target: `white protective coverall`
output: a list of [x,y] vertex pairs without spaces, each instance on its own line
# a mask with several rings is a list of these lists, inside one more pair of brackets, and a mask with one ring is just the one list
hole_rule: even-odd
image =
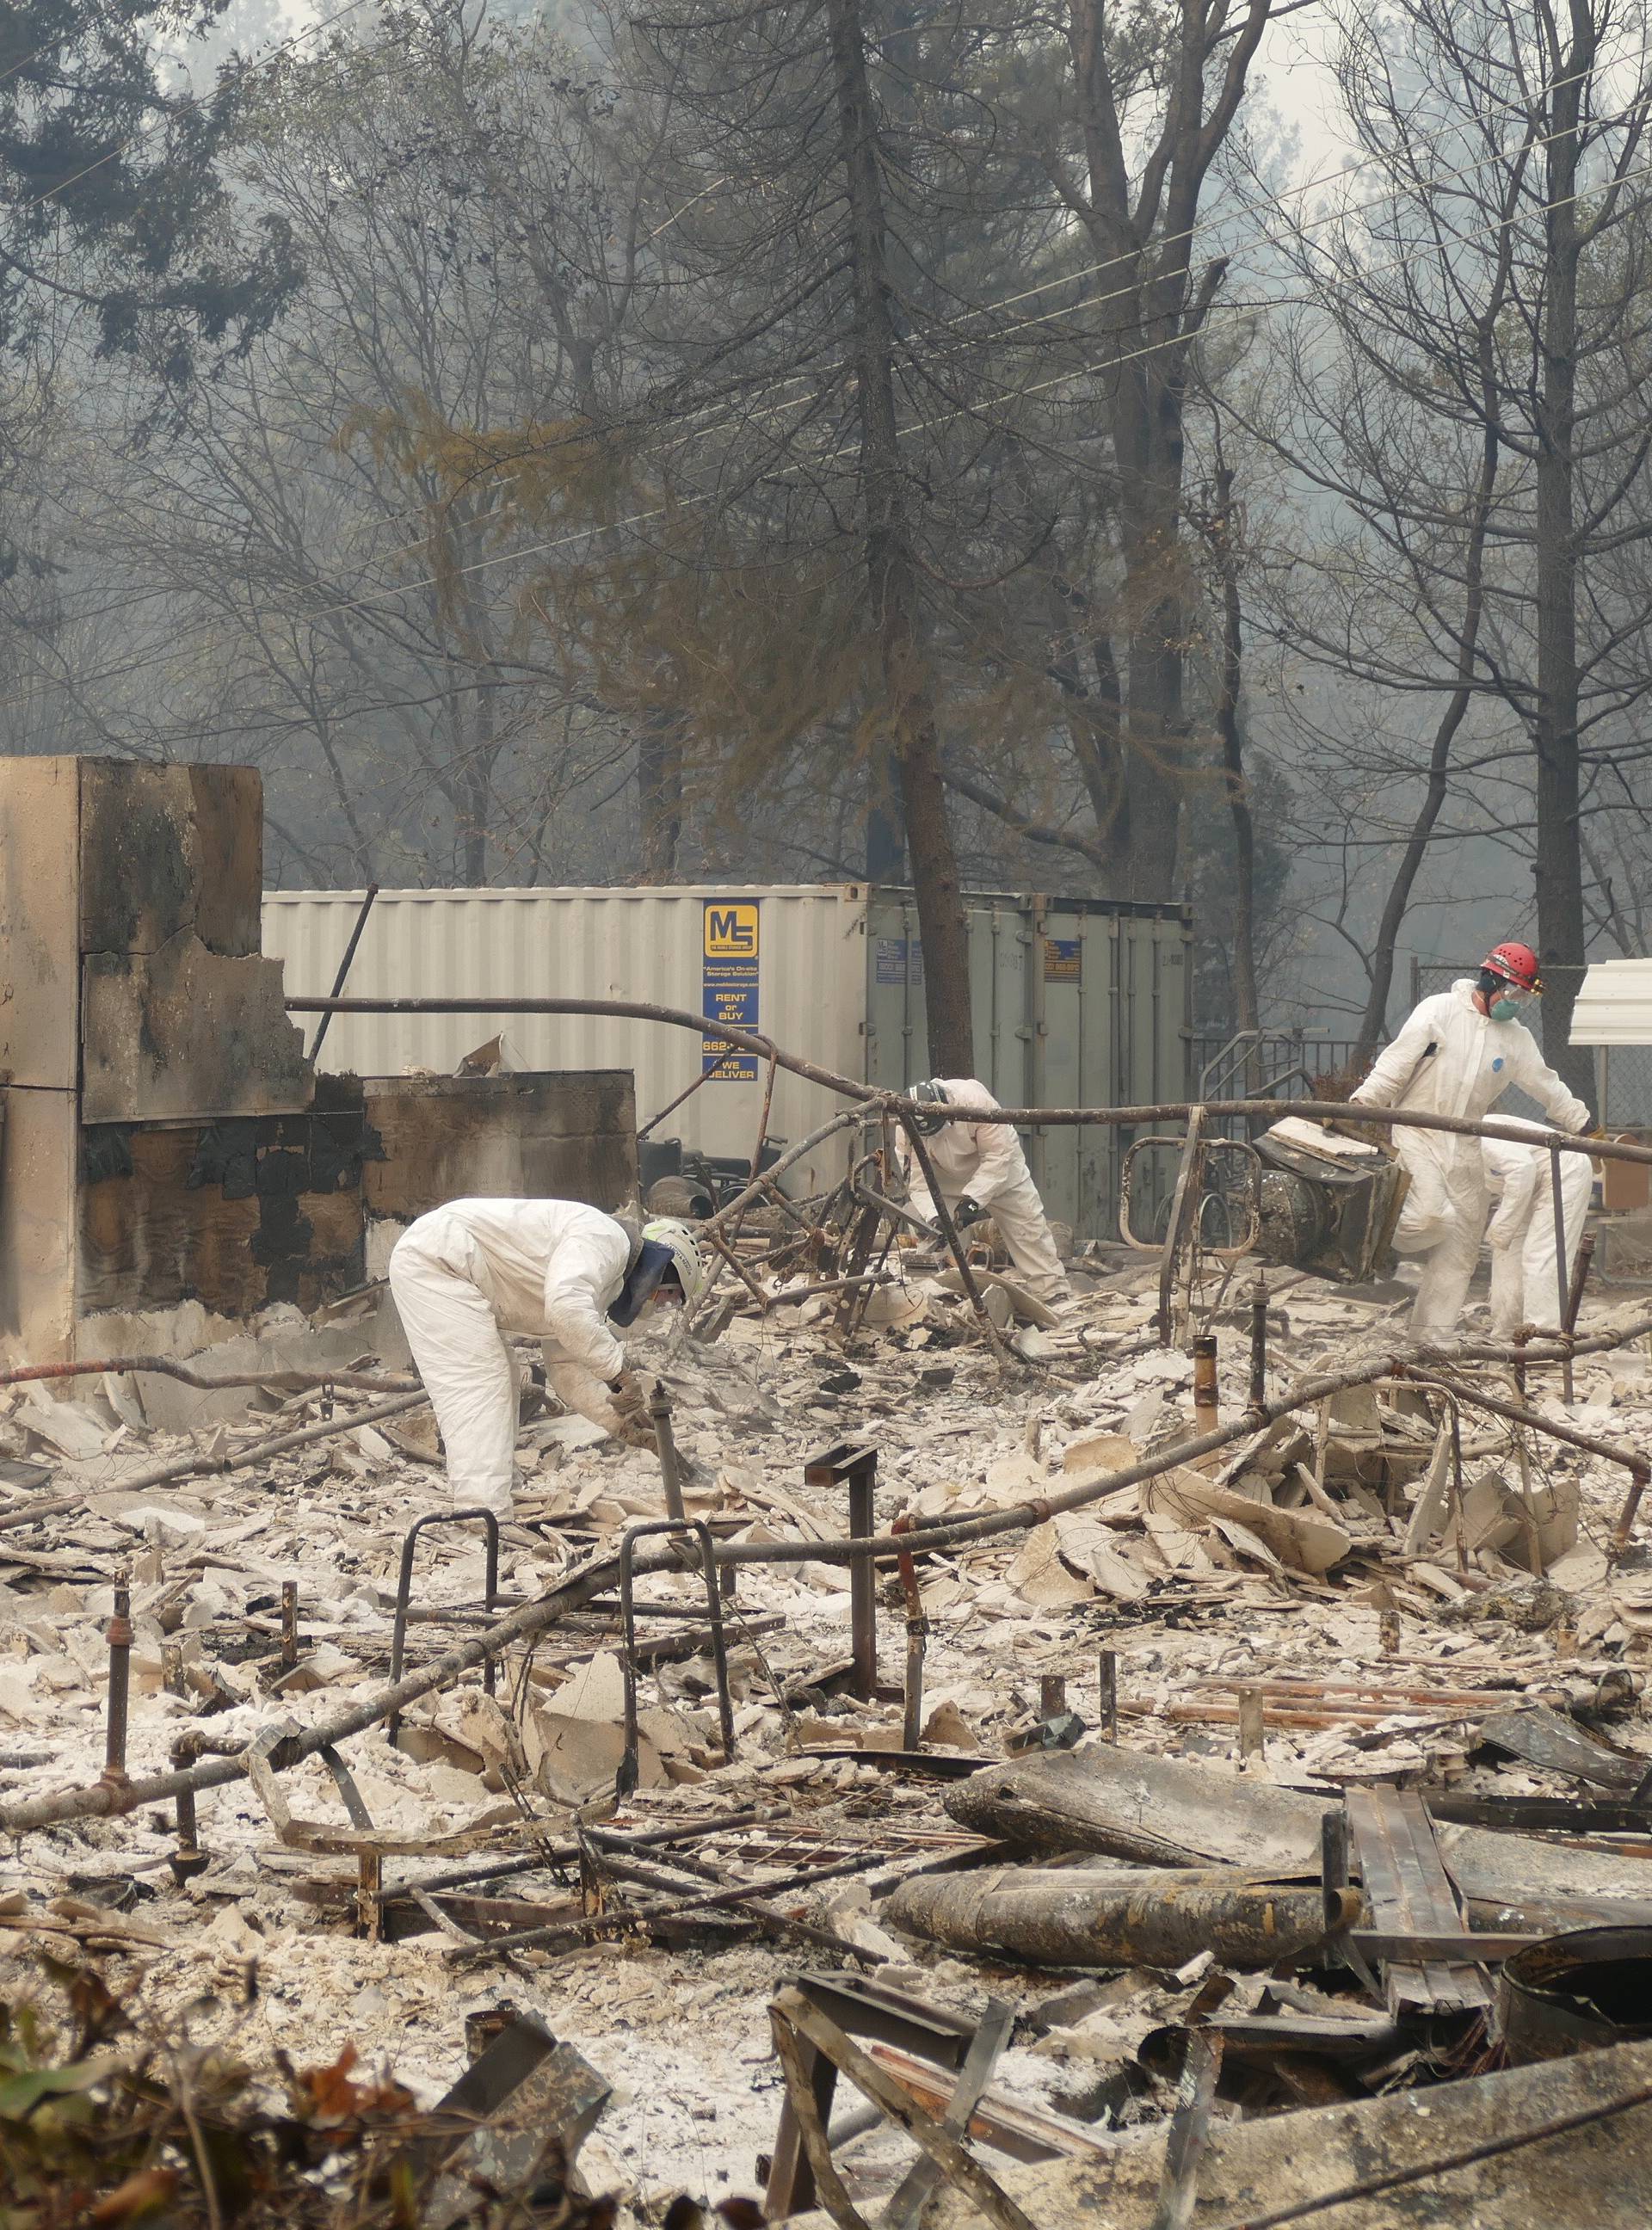
[[511,1511],[518,1414],[516,1376],[507,1335],[539,1337],[553,1367],[558,1357],[605,1382],[618,1377],[626,1359],[605,1313],[622,1289],[633,1252],[631,1236],[617,1220],[588,1205],[548,1199],[459,1199],[418,1218],[399,1239],[390,1259],[389,1282],[408,1341],[442,1432],[455,1506],[484,1505],[505,1518]]
[[[1050,1233],[1043,1206],[1013,1125],[948,1121],[924,1141],[948,1207],[967,1194],[989,1213],[1018,1274],[1035,1294],[1044,1300],[1067,1299],[1071,1290]],[[940,1080],[951,1105],[993,1112],[1001,1105],[978,1080]],[[932,1221],[933,1206],[920,1170],[909,1160],[909,1201],[914,1213]]]
[[[1560,1312],[1551,1157],[1543,1149],[1488,1138],[1480,1142],[1487,1187],[1496,1203],[1486,1235],[1492,1252],[1490,1300],[1494,1337],[1507,1342],[1523,1324],[1558,1329]],[[1585,1154],[1563,1153],[1559,1158],[1568,1282],[1582,1238],[1593,1186],[1594,1166]],[[1521,1123],[1520,1126],[1540,1136],[1538,1126]]]
[[[1354,1106],[1398,1107],[1472,1119],[1484,1118],[1506,1090],[1514,1086],[1537,1101],[1561,1131],[1584,1132],[1591,1124],[1589,1109],[1546,1064],[1533,1037],[1520,1021],[1494,1022],[1475,1005],[1475,979],[1461,977],[1447,991],[1421,1002],[1352,1098]],[[1436,1343],[1452,1337],[1456,1329],[1477,1260],[1488,1206],[1480,1141],[1473,1138],[1397,1125],[1390,1135],[1410,1181],[1393,1242],[1397,1252],[1424,1258],[1410,1325],[1416,1339]]]

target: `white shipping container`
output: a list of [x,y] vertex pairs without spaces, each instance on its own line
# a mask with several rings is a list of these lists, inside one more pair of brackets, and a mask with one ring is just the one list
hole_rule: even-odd
[[[898,1086],[931,1073],[922,1023],[922,956],[911,893],[855,886],[382,890],[376,900],[345,989],[351,997],[566,996],[634,1000],[724,1016],[854,1079]],[[1187,910],[1009,895],[968,899],[978,1070],[1006,1105],[1126,1104],[1185,1098],[1191,973]],[[474,1013],[437,1016],[335,1016],[322,1048],[321,1067],[372,1077],[424,1069],[450,1074],[465,1054],[502,1031],[514,1066],[538,1070],[630,1067],[643,1125],[710,1067],[716,1069],[658,1129],[711,1156],[749,1156],[755,1143],[767,1071],[756,1056],[719,1060],[691,1030],[607,1016],[495,1016]],[[361,906],[361,891],[273,892],[264,896],[263,951],[284,961],[288,996],[327,995]],[[1118,1133],[1055,1130],[1026,1144],[1051,1211],[1087,1238],[1114,1232]],[[837,1105],[834,1094],[779,1070],[768,1135],[794,1141],[819,1125]],[[823,1190],[842,1174],[847,1144],[836,1140],[798,1171],[797,1190]]]

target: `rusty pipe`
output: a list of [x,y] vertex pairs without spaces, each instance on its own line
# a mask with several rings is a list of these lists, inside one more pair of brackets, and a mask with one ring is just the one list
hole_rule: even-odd
[[1219,1424],[1217,1373],[1217,1339],[1212,1333],[1197,1337],[1192,1343],[1193,1374],[1193,1403],[1196,1429],[1203,1434],[1218,1429]]
[[[659,1023],[697,1032],[761,1057],[864,1106],[881,1107],[906,1121],[916,1116],[1028,1127],[1094,1125],[1137,1129],[1188,1119],[1195,1102],[1165,1102],[1121,1107],[956,1109],[916,1103],[788,1052],[766,1035],[712,1016],[650,1002],[556,996],[460,996],[329,999],[296,995],[284,1001],[287,1012],[374,1015],[593,1015]],[[1494,1138],[1652,1166],[1652,1149],[1603,1138],[1546,1131],[1534,1141],[1531,1129],[1494,1118],[1478,1120],[1404,1108],[1378,1108],[1338,1101],[1245,1099],[1202,1103],[1210,1118],[1293,1118],[1384,1127],[1435,1129],[1456,1136]]]
[[1248,1412],[1260,1417],[1266,1409],[1267,1397],[1268,1293],[1265,1273],[1260,1270],[1250,1296],[1250,1359]]
[[666,1511],[670,1518],[681,1521],[685,1518],[679,1460],[674,1440],[672,1400],[662,1381],[655,1380],[649,1402],[649,1414],[655,1430]]
[[109,1651],[108,1687],[106,1704],[106,1757],[102,1777],[105,1782],[122,1789],[127,1785],[126,1759],[129,1707],[130,1659],[133,1639],[129,1577],[123,1574],[114,1585],[113,1613],[106,1634]]
[[[897,1571],[906,1608],[907,1625],[907,1654],[903,1698],[903,1748],[911,1753],[921,1748],[923,1687],[928,1626],[921,1599],[914,1561],[910,1553],[903,1550],[897,1557]],[[913,1531],[913,1520],[909,1512],[895,1518],[890,1531],[897,1535]]]

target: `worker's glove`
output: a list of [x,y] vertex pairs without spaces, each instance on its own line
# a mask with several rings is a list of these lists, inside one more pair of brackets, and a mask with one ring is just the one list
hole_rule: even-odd
[[966,1195],[960,1197],[954,1205],[952,1211],[954,1222],[958,1228],[964,1229],[984,1219],[989,1212],[971,1196]]
[[609,1386],[611,1404],[623,1421],[629,1426],[649,1427],[649,1398],[637,1375],[626,1369]]

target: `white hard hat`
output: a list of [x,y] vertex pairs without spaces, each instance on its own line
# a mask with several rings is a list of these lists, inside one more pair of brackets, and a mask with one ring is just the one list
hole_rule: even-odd
[[678,1218],[655,1218],[642,1225],[642,1238],[645,1246],[650,1243],[664,1247],[669,1254],[687,1305],[692,1305],[703,1290],[707,1280],[707,1271],[694,1224]]

